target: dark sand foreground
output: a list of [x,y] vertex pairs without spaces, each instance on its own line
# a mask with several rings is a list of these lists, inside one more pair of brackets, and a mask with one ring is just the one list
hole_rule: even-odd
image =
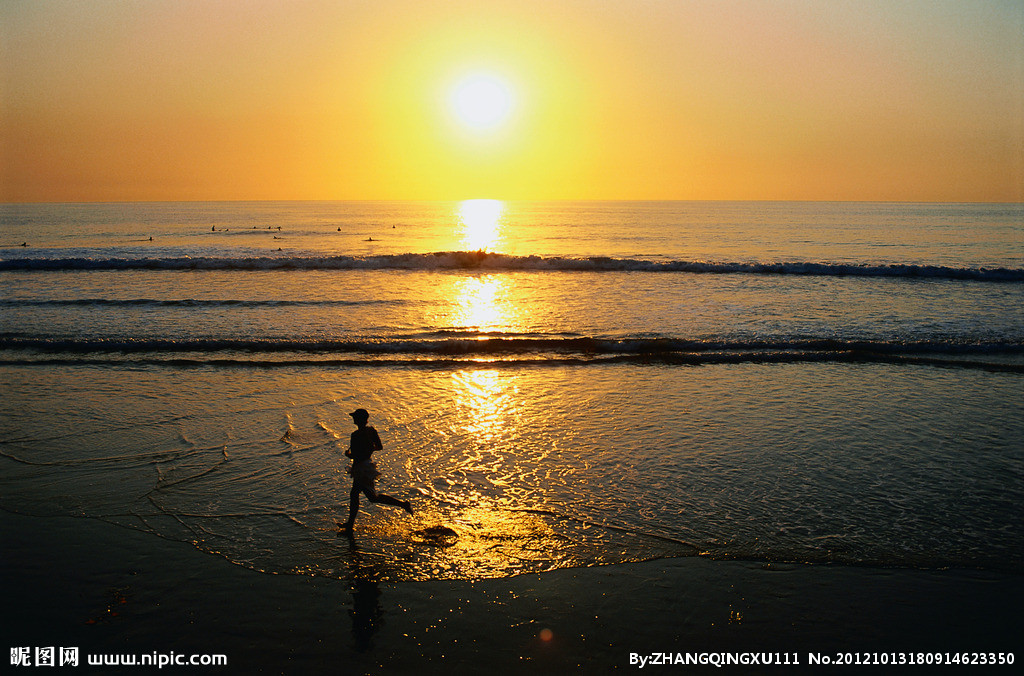
[[[924,571],[793,565],[683,558],[488,580],[393,583],[261,574],[179,543],[89,519],[29,517],[0,512],[5,647],[80,647],[82,667],[46,670],[53,673],[158,673],[156,668],[93,669],[85,665],[86,654],[226,654],[228,667],[164,667],[163,673],[410,673],[577,673],[633,672],[629,654],[729,652],[789,653],[802,667],[781,668],[725,667],[725,673],[835,672],[835,668],[807,668],[808,653],[891,651],[968,652],[1013,652],[1024,662],[1022,635],[1017,620],[1024,596],[1024,576],[974,571]],[[703,667],[648,667],[643,671],[704,672]],[[989,667],[986,673],[1009,673],[1014,667]]]

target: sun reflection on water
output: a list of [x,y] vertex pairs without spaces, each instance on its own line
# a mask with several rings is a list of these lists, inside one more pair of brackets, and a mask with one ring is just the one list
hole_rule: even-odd
[[485,199],[473,199],[461,202],[458,207],[458,215],[462,230],[462,238],[460,244],[464,250],[473,251],[485,251],[495,246],[500,238],[502,226],[502,216],[505,210],[504,204],[501,200]]
[[[458,393],[458,404],[465,409],[465,431],[473,438],[491,444],[501,435],[503,427],[511,420],[510,412],[514,404],[513,385],[496,370],[462,370],[452,374],[453,390]],[[477,470],[496,470],[493,464],[482,466],[475,462]]]
[[471,328],[481,331],[494,331],[506,328],[516,315],[515,307],[510,303],[503,302],[503,297],[507,290],[508,282],[500,276],[489,275],[480,277],[468,277],[457,280],[455,284],[454,295],[456,302],[452,318],[453,325],[460,328]]

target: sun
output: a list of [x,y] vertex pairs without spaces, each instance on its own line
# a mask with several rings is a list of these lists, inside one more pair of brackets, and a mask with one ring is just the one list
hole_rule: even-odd
[[489,131],[501,126],[509,117],[514,107],[514,97],[512,89],[505,80],[493,73],[474,73],[461,79],[452,87],[449,98],[449,107],[455,118],[464,127],[477,131]]

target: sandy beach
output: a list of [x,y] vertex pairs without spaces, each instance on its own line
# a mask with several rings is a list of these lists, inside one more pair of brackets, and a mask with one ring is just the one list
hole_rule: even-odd
[[[630,655],[755,651],[793,662],[784,673],[822,670],[808,664],[809,653],[899,651],[1020,652],[1022,645],[1013,621],[1024,598],[1024,579],[1016,575],[954,570],[931,571],[771,564],[689,557],[486,580],[377,583],[370,578],[342,580],[257,573],[179,543],[85,518],[20,516],[3,511],[4,633],[8,647],[80,647],[81,668],[94,672],[128,673],[156,667],[87,667],[86,654],[154,655],[225,654],[228,666],[180,667],[222,673],[509,673],[624,672],[638,669]],[[764,667],[731,666],[732,673],[754,673]],[[347,538],[338,538],[339,550],[350,548]]]

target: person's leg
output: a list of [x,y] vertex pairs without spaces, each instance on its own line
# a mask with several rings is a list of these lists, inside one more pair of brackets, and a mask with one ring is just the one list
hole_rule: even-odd
[[383,494],[378,494],[374,492],[372,495],[367,491],[367,495],[371,502],[380,503],[401,507],[410,514],[412,514],[411,504],[407,501],[402,501]]
[[349,518],[343,528],[347,530],[352,530],[359,508],[359,497],[360,489],[354,482],[350,495],[350,499]]

